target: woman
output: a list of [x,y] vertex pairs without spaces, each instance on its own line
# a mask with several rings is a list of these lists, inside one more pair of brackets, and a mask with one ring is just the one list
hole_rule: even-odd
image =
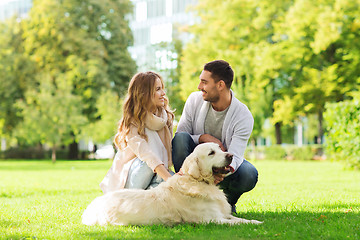
[[129,84],[128,93],[123,106],[123,117],[119,123],[118,131],[115,137],[114,142],[118,150],[111,167],[104,179],[100,184],[101,189],[105,193],[125,188],[133,188],[146,189],[157,186],[160,182],[165,181],[172,175],[168,169],[172,164],[171,153],[172,126],[174,115],[170,110],[168,104],[168,100],[165,95],[164,84],[161,76],[153,72],[145,72],[134,75]]

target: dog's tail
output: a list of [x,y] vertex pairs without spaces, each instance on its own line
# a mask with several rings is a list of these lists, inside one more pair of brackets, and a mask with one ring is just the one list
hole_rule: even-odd
[[105,196],[100,196],[93,200],[88,207],[87,207],[82,216],[82,223],[86,225],[94,225],[96,224],[105,225],[107,222],[105,207]]

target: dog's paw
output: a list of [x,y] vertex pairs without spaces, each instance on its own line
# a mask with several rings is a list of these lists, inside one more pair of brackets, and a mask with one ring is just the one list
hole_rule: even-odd
[[263,222],[261,221],[254,220],[250,220],[250,221],[251,224],[255,224],[260,225],[258,224],[263,224]]

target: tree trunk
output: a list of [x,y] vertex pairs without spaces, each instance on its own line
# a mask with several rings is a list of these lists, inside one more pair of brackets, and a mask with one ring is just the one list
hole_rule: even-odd
[[276,144],[280,144],[282,143],[281,134],[281,123],[277,122],[275,125],[276,142]]
[[320,109],[319,111],[318,114],[318,129],[317,144],[322,144],[323,128],[323,113]]
[[299,147],[303,146],[303,126],[301,120],[299,120],[299,122],[297,124],[297,146],[299,146]]
[[55,163],[56,161],[56,147],[57,146],[53,145],[52,150],[52,162]]
[[73,144],[72,142],[69,146],[69,150],[68,159],[70,159],[74,160],[78,159],[79,155],[78,146],[78,144],[74,139]]
[[257,159],[256,146],[256,142],[254,138],[252,138],[251,141],[251,154],[250,159]]
[[6,140],[6,139],[2,137],[1,140],[1,151],[5,151],[7,149]]

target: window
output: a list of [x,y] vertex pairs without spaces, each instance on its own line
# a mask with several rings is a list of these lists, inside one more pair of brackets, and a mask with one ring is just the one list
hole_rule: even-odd
[[145,21],[147,18],[147,4],[144,0],[143,2],[140,2],[136,3],[135,10],[136,21]]
[[172,0],[166,0],[166,16],[168,17],[172,16],[172,12],[173,4]]
[[149,39],[149,29],[147,28],[141,28],[134,30],[134,45],[136,46],[140,45],[144,45],[148,43]]
[[188,6],[191,5],[195,5],[197,2],[197,0],[173,0],[173,12],[174,14],[179,13],[187,12],[186,11]]
[[148,8],[147,10],[148,18],[152,18],[156,17],[165,16],[166,14],[166,0],[150,0],[152,1],[148,1]]
[[150,30],[150,40],[151,44],[156,44],[162,42],[171,42],[172,40],[172,25],[171,23],[167,23],[165,24],[161,24],[152,26]]

